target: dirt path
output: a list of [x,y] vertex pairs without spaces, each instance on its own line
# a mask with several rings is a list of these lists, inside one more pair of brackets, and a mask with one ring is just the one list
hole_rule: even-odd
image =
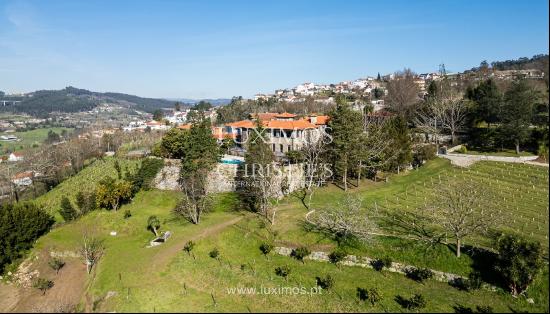
[[9,312],[13,311],[19,300],[20,296],[19,289],[15,287],[10,285],[0,284],[0,312]]
[[245,217],[243,216],[239,216],[225,222],[216,225],[210,226],[204,229],[199,233],[191,237],[183,239],[177,244],[173,245],[166,249],[160,251],[155,255],[154,260],[152,264],[152,269],[164,269],[169,263],[183,248],[188,241],[195,241],[199,239],[204,238],[216,234],[229,227],[237,223]]

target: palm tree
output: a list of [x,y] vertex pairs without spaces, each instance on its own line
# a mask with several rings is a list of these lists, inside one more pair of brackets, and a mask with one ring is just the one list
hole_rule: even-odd
[[159,220],[156,216],[151,216],[148,218],[147,229],[153,231],[156,236],[158,237],[158,231],[156,230],[160,229],[160,226],[161,224]]

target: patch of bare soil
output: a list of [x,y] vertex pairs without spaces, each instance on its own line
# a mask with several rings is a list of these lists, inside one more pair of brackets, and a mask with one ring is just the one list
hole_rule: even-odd
[[19,294],[19,289],[12,285],[8,285],[0,283],[0,312],[10,312],[14,309],[18,302],[20,297]]
[[54,270],[49,267],[48,262],[50,259],[49,250],[44,250],[37,259],[33,260],[31,265],[26,267],[25,271],[32,272],[38,276],[55,282],[53,287],[44,294],[40,291],[34,288],[30,287],[11,288],[16,290],[16,300],[11,300],[12,305],[8,309],[9,312],[73,312],[79,303],[85,291],[86,276],[86,269],[81,260],[73,257],[62,258],[65,263],[64,267],[56,274]]

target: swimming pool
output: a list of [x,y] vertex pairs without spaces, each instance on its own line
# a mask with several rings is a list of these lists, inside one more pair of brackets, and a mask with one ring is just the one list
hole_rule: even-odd
[[221,160],[222,163],[229,164],[240,164],[244,162],[242,161],[237,159],[233,159],[223,158]]

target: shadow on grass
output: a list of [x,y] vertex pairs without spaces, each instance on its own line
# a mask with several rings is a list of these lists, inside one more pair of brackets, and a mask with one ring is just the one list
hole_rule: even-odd
[[[478,273],[482,281],[492,285],[497,286],[502,288],[506,288],[505,284],[502,280],[495,268],[496,261],[498,256],[497,253],[481,248],[470,246],[463,246],[462,252],[470,257],[472,261],[472,270]],[[452,249],[456,251],[456,248],[453,244]]]

